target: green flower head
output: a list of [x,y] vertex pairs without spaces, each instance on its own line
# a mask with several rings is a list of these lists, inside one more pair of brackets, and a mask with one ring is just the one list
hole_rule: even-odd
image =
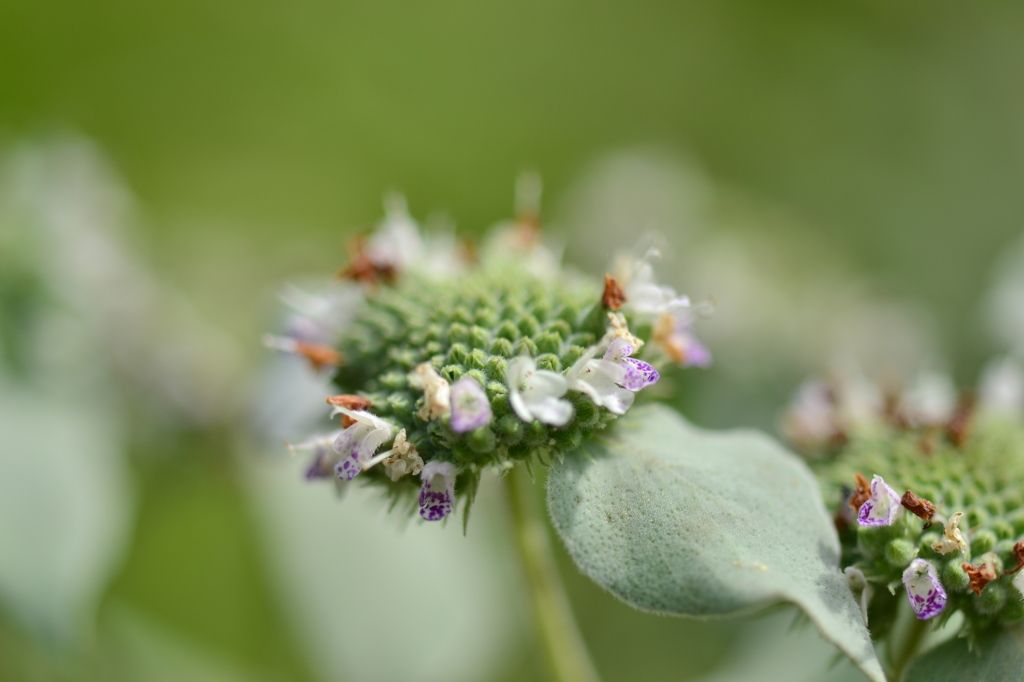
[[327,397],[332,417],[341,417],[341,428],[292,447],[313,452],[308,478],[333,478],[344,484],[357,479],[386,486],[392,495],[418,500],[423,519],[442,520],[457,507],[457,496],[471,500],[484,469],[506,470],[517,463],[563,456],[631,408],[639,392],[658,381],[663,364],[707,366],[711,357],[692,333],[692,323],[709,309],[655,282],[652,265],[658,252],[651,250],[602,283],[561,266],[557,254],[544,245],[537,218],[534,185],[522,181],[519,219],[496,227],[478,248],[459,242],[451,234],[423,234],[399,196],[388,199],[385,218],[371,234],[354,242],[350,263],[341,271],[339,288],[330,295],[316,296],[292,290],[285,299],[295,311],[283,335],[266,337],[267,346],[304,357],[316,370],[329,374],[339,394]]

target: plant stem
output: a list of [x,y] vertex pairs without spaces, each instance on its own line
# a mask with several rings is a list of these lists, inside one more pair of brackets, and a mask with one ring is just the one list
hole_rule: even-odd
[[598,682],[598,677],[577,627],[556,566],[547,527],[531,477],[525,466],[520,465],[513,468],[504,478],[512,523],[519,555],[530,594],[537,631],[548,666],[553,682]]
[[889,659],[890,667],[889,682],[900,682],[907,667],[917,655],[923,640],[928,631],[929,622],[914,618],[904,633],[904,637],[898,649],[890,652]]

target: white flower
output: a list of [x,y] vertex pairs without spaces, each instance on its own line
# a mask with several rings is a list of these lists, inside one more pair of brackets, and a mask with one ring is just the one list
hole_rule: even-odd
[[616,415],[623,415],[632,404],[637,391],[656,382],[659,378],[658,372],[648,363],[629,357],[634,352],[634,346],[623,337],[616,337],[609,345],[602,359],[595,359],[601,345],[591,347],[570,369],[566,376],[570,389],[579,391],[589,396],[596,405],[604,407]]
[[672,302],[659,314],[652,333],[652,341],[671,361],[680,366],[687,367],[693,366],[706,367],[710,365],[712,359],[710,351],[697,339],[692,330],[693,323],[698,317],[710,315],[713,309],[710,302],[694,305],[684,296]]
[[900,496],[887,484],[881,476],[875,475],[871,483],[871,497],[860,506],[858,514],[858,521],[863,526],[873,526],[892,525],[898,512],[902,509]]
[[382,267],[390,267],[400,272],[415,266],[420,262],[424,248],[418,225],[409,214],[405,198],[400,194],[394,193],[385,197],[385,217],[378,225],[375,232],[371,235],[366,244],[366,254],[375,265]]
[[900,404],[900,412],[914,425],[937,425],[945,423],[953,416],[957,403],[957,392],[952,379],[946,374],[933,371],[925,371],[920,374],[904,395]]
[[470,376],[464,376],[451,387],[451,413],[450,428],[457,433],[465,433],[488,425],[492,418],[492,411],[488,397],[485,391],[476,380]]
[[436,371],[431,363],[426,362],[417,366],[415,370],[408,375],[409,384],[424,391],[424,404],[416,414],[425,421],[430,421],[446,415],[451,411],[450,394],[450,384]]
[[[415,446],[407,441],[405,429],[401,429],[396,436],[391,449],[374,458],[375,460],[382,457],[386,471],[393,482],[408,474],[419,474],[425,464],[418,454]],[[368,464],[372,466],[372,461]]]
[[903,574],[902,579],[906,589],[909,601],[918,618],[923,620],[932,618],[940,613],[946,605],[947,595],[939,579],[935,566],[925,560],[918,558],[913,560]]
[[338,458],[332,446],[336,439],[341,435],[340,431],[333,434],[314,436],[296,444],[286,444],[291,454],[295,455],[300,452],[310,451],[314,454],[306,473],[306,478],[310,480],[317,478],[325,478],[334,474],[334,466]]
[[783,430],[788,440],[801,448],[819,447],[826,444],[836,436],[837,430],[834,413],[835,406],[828,385],[818,379],[807,380],[800,386],[783,419]]
[[961,532],[958,527],[959,523],[964,516],[964,513],[958,511],[951,516],[947,521],[944,528],[943,537],[933,543],[932,547],[937,553],[946,554],[955,551],[964,551],[967,547],[967,543],[963,538]]
[[457,471],[453,463],[434,460],[424,466],[421,473],[422,485],[419,501],[421,517],[429,521],[437,521],[443,519],[453,511],[455,506],[454,489]]
[[398,427],[365,411],[355,411],[336,405],[332,411],[332,417],[340,413],[349,417],[355,421],[337,436],[333,444],[333,450],[341,456],[335,467],[336,474],[343,480],[350,480],[360,473],[380,446],[394,437]]
[[1024,366],[1016,357],[1005,357],[991,362],[983,371],[979,389],[978,412],[983,414],[1020,417],[1024,417]]
[[1022,599],[1024,599],[1024,571],[1018,573],[1013,580],[1012,584],[1018,591],[1021,595]]
[[531,358],[522,355],[509,363],[506,373],[510,404],[519,418],[526,422],[537,420],[550,425],[559,426],[565,425],[572,418],[573,410],[571,403],[561,398],[567,392],[569,385],[566,377],[548,370],[538,370],[535,361]]
[[657,315],[667,310],[671,305],[686,306],[690,305],[688,297],[678,295],[673,287],[658,285],[655,280],[651,261],[660,258],[660,252],[652,247],[639,259],[632,266],[619,280],[626,297],[626,301],[623,307],[626,311],[642,315]]

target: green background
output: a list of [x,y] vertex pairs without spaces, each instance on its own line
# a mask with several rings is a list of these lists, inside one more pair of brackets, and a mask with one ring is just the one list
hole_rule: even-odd
[[[977,308],[994,259],[1019,232],[1024,199],[1024,6],[1013,3],[940,1],[766,2],[727,0],[660,2],[316,2],[0,0],[0,140],[9,145],[74,130],[99,142],[143,208],[135,239],[158,274],[186,293],[203,314],[241,341],[256,367],[259,332],[269,324],[272,293],[282,279],[300,272],[330,272],[342,262],[344,235],[377,219],[383,190],[401,188],[417,216],[441,209],[456,217],[461,231],[478,232],[510,212],[512,180],[523,167],[541,171],[551,206],[588,166],[610,150],[641,147],[696,161],[714,182],[790,211],[884,295],[920,300],[937,319],[941,344],[966,382],[994,349],[981,329]],[[185,433],[167,443],[136,443],[133,459],[139,490],[137,523],[127,558],[105,599],[101,621],[125,603],[214,652],[283,679],[311,679],[311,673],[269,592],[255,527],[226,435],[218,428]],[[606,680],[675,680],[706,670],[729,644],[729,625],[695,625],[632,613],[584,581],[566,564],[572,597]],[[89,661],[65,661],[7,621],[0,621],[0,669],[5,679],[78,679],[118,658],[117,636],[104,635]],[[531,652],[513,659],[505,679],[531,679],[540,660]]]

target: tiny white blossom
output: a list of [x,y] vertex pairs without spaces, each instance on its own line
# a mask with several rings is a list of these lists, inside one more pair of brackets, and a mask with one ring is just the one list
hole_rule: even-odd
[[417,366],[413,372],[408,375],[409,384],[424,391],[424,404],[416,414],[425,421],[430,421],[447,415],[451,411],[450,394],[450,384],[436,371],[431,363],[426,362]]
[[945,423],[953,416],[957,402],[957,393],[953,381],[947,374],[934,371],[925,371],[918,376],[903,396],[900,405],[900,410],[909,421],[916,425],[937,425]]
[[808,448],[825,445],[838,433],[834,413],[835,406],[828,385],[819,380],[811,379],[801,384],[783,419],[783,430],[788,440],[799,447]]
[[415,446],[407,441],[405,429],[401,429],[396,436],[391,449],[374,459],[382,457],[385,469],[392,481],[397,481],[404,476],[410,474],[419,474],[425,464],[418,454]]
[[355,421],[337,436],[333,444],[333,450],[341,456],[335,467],[338,477],[344,480],[350,480],[360,473],[366,464],[382,444],[392,439],[398,428],[368,412],[351,410],[340,406],[335,406],[332,411],[332,417],[340,413],[349,417]]
[[423,254],[424,248],[418,225],[409,214],[404,196],[393,192],[385,198],[385,216],[366,243],[366,252],[373,264],[384,267],[391,267],[398,271],[406,270],[418,264]]
[[579,391],[589,396],[596,405],[604,407],[616,415],[623,415],[632,404],[637,391],[658,381],[659,373],[648,363],[629,357],[634,351],[634,346],[623,337],[615,337],[608,346],[602,359],[595,358],[601,346],[594,346],[578,359],[565,375],[570,389]]
[[689,305],[689,299],[684,296],[679,296],[672,287],[657,284],[654,275],[652,261],[660,258],[660,252],[652,246],[640,259],[633,263],[629,271],[619,280],[626,297],[626,301],[623,307],[627,311],[642,315],[657,315],[665,311],[672,305]]
[[571,403],[561,398],[569,390],[569,384],[565,376],[551,371],[538,369],[534,360],[522,355],[509,363],[506,373],[510,404],[519,418],[526,422],[539,421],[550,425],[559,426],[565,425],[572,418],[573,410]]
[[941,554],[946,554],[955,551],[964,551],[967,547],[967,543],[963,538],[958,526],[965,513],[957,511],[947,521],[944,528],[943,537],[933,543],[932,548],[937,552]]
[[451,413],[450,428],[457,433],[465,433],[488,425],[492,418],[492,409],[486,392],[475,379],[470,376],[464,376],[451,387]]
[[1016,417],[1024,417],[1024,365],[1016,357],[1004,357],[991,362],[983,372],[979,388],[978,411],[981,414]]

